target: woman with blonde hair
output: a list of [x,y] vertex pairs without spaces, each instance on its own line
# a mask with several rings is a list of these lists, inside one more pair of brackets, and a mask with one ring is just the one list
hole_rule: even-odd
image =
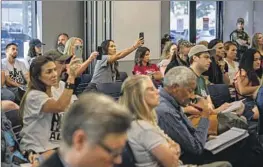
[[[135,158],[136,166],[145,167],[179,167],[182,163],[179,159],[181,153],[180,146],[175,142],[158,127],[156,114],[154,109],[159,103],[159,95],[158,91],[153,84],[150,77],[145,75],[136,75],[130,77],[125,80],[122,86],[122,95],[119,100],[119,103],[126,106],[132,112],[134,119],[132,122],[130,130],[128,132],[128,143],[130,146]],[[230,163],[224,162],[218,162],[203,166],[220,167],[231,167]],[[190,164],[185,166],[191,166]]]
[[261,56],[263,56],[263,34],[261,33],[255,33],[252,39],[252,43],[251,48],[255,48],[256,49],[260,52]]
[[[80,51],[81,54],[83,54],[83,40],[79,38],[75,37],[72,37],[66,42],[63,55],[68,55],[72,56],[66,61],[66,64],[69,64],[70,61],[73,56],[74,54],[75,56],[76,47],[81,46],[78,48],[81,48]],[[95,51],[90,54],[89,58],[82,63],[80,68],[79,68],[77,72],[77,76],[80,76],[88,67],[91,62],[97,57],[98,53],[98,52]]]
[[164,75],[164,73],[168,64],[170,63],[173,55],[176,54],[177,54],[178,50],[177,49],[177,45],[174,43],[170,41],[168,43],[167,41],[162,51],[161,60],[162,61],[158,64],[158,68],[159,67],[162,74]]

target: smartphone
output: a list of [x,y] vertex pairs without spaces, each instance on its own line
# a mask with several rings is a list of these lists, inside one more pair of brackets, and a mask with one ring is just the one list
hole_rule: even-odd
[[99,54],[96,58],[97,60],[101,60],[102,59],[103,51],[102,53],[102,48],[103,47],[99,46],[98,45],[97,50]]
[[139,38],[145,39],[144,38],[144,32],[140,32],[139,34]]
[[83,56],[82,58],[83,50],[83,46],[81,45],[77,45],[76,44],[74,53],[76,57],[77,58],[78,58],[82,60],[83,62]]

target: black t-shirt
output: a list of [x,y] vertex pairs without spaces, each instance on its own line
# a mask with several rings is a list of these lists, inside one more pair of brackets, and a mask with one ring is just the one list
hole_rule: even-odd
[[[209,71],[204,72],[203,75],[204,76],[208,76],[208,78],[211,83],[218,84],[224,84],[223,78],[223,74],[221,70],[219,65],[217,64],[215,59],[214,58],[213,56],[211,59],[212,61],[208,70]],[[225,64],[225,72],[228,72],[228,66],[229,65]]]

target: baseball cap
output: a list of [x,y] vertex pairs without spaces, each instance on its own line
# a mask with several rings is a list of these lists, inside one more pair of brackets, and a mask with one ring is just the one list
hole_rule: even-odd
[[237,23],[241,23],[244,24],[244,19],[242,18],[238,18],[237,21]]
[[44,56],[46,56],[51,57],[53,60],[58,61],[64,61],[68,60],[71,56],[69,55],[63,54],[56,50],[50,50],[46,52],[45,51]]
[[31,39],[29,43],[30,46],[35,46],[33,47],[37,46],[35,47],[41,47],[41,46],[46,44],[42,43],[39,39]]
[[199,53],[208,52],[210,55],[215,53],[215,49],[208,49],[206,46],[202,45],[195,45],[195,46],[191,48],[188,54],[189,59],[190,58],[195,55]]

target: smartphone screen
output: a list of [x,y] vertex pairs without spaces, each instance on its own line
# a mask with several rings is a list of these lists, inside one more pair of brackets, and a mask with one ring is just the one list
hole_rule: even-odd
[[74,53],[77,59],[78,58],[82,60],[83,60],[82,54],[83,52],[83,46],[81,45],[76,45],[75,48],[75,52]]
[[103,47],[99,46],[98,45],[97,50],[99,54],[96,59],[99,60],[103,59],[102,58],[103,52],[102,53],[102,48]]
[[143,38],[144,40],[144,32],[140,32],[139,34],[139,38]]

